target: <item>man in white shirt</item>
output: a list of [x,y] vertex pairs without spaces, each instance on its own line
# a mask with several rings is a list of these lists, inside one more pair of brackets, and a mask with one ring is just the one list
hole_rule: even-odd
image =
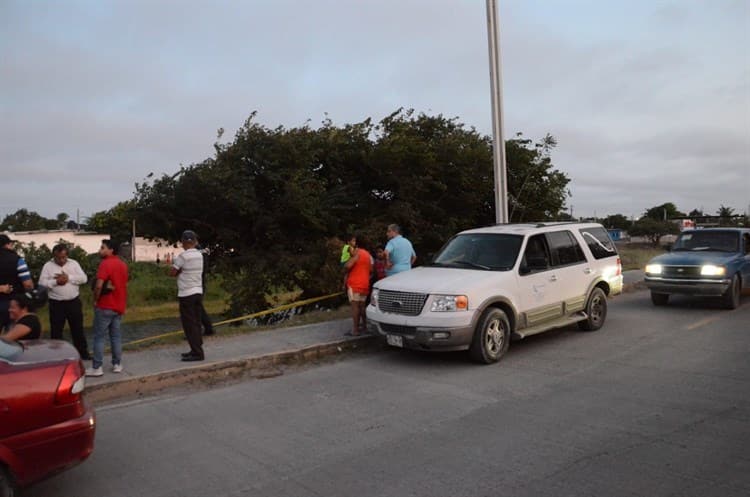
[[90,360],[86,339],[83,330],[83,320],[82,305],[79,296],[79,286],[86,284],[88,278],[77,261],[68,258],[68,247],[64,244],[56,244],[53,249],[53,259],[43,265],[39,281],[40,285],[48,287],[49,315],[51,338],[56,339],[62,339],[66,319],[70,329],[74,346],[78,351],[82,360]]
[[178,296],[180,316],[184,332],[191,349],[189,352],[182,354],[182,361],[200,361],[204,360],[201,323],[201,315],[203,292],[202,282],[203,264],[203,255],[196,248],[198,242],[196,234],[190,230],[182,232],[181,241],[185,251],[176,257],[170,270],[170,275],[177,278]]

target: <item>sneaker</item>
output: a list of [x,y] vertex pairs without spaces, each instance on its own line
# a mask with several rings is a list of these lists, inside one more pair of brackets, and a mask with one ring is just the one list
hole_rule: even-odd
[[121,373],[123,370],[122,364],[115,364],[114,366],[113,364],[112,372],[115,373]]
[[97,368],[88,368],[86,371],[86,376],[93,377],[99,377],[103,376],[104,372],[103,373],[103,369],[101,366]]

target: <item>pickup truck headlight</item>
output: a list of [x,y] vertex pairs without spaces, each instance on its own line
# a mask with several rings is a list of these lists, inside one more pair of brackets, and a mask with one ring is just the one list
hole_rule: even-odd
[[648,274],[658,275],[662,273],[662,265],[658,264],[648,264],[647,266],[646,264],[645,272]]
[[377,303],[378,299],[379,289],[376,288],[372,288],[370,298],[370,304],[373,306],[377,307]]
[[723,276],[726,272],[726,268],[722,266],[710,265],[703,265],[701,268],[701,276]]
[[463,295],[437,295],[433,297],[431,312],[443,312],[464,311],[468,310],[468,298]]

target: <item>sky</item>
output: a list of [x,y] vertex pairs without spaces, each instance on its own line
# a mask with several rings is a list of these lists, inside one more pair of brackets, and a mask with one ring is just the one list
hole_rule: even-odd
[[[489,136],[492,130],[485,0],[219,0],[82,1],[0,0],[0,217],[24,207],[50,218],[61,212],[82,218],[133,197],[134,185],[153,172],[157,177],[211,157],[219,128],[225,128],[225,141],[256,110],[258,122],[272,127],[316,126],[328,116],[337,125],[384,117],[400,107],[455,118]],[[615,214],[638,217],[646,208],[672,201],[683,212],[698,208],[712,214],[723,204],[740,213],[750,210],[750,0],[498,0],[503,80],[503,107],[506,139],[519,132],[534,140],[551,133],[559,142],[551,157],[556,167],[571,177],[569,205],[576,217]]]

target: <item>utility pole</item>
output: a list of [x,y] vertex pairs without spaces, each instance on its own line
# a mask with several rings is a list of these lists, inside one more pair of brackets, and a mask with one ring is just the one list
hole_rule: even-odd
[[493,163],[495,186],[496,223],[508,223],[506,158],[503,134],[502,91],[502,83],[499,35],[499,25],[496,0],[486,0],[490,75],[492,110],[493,140]]

